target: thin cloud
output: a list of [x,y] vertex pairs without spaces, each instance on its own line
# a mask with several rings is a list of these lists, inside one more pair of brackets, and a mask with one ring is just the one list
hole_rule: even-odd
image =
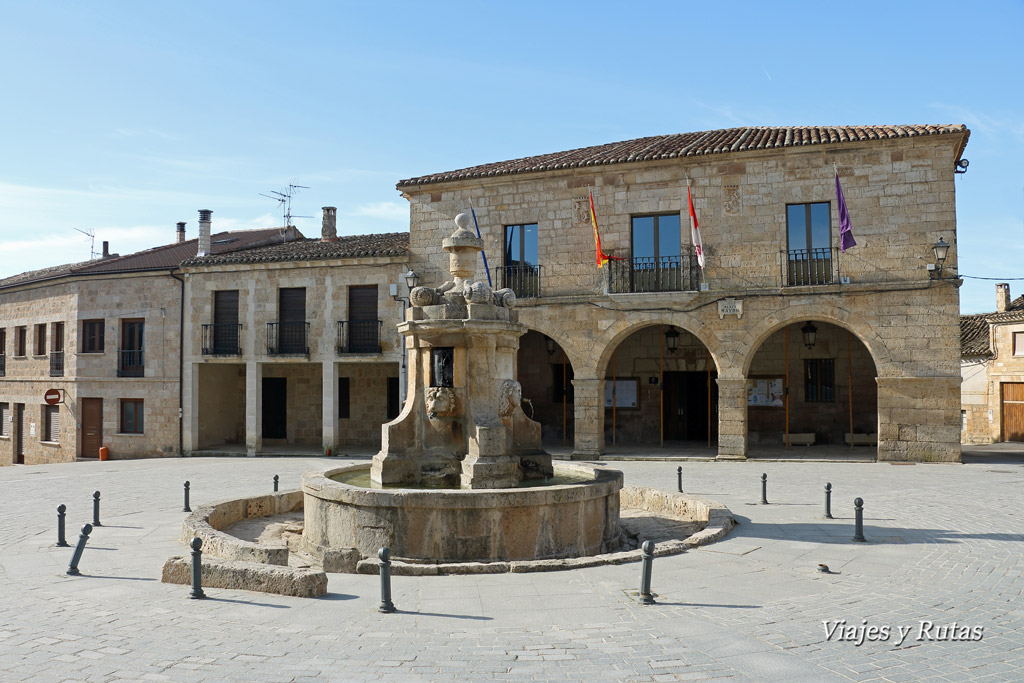
[[407,204],[403,204],[396,202],[389,202],[385,201],[357,206],[352,215],[357,216],[362,216],[387,220],[394,220],[407,219],[409,215],[409,209]]

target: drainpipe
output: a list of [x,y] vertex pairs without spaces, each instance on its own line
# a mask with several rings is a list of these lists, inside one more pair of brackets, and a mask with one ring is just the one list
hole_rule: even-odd
[[179,319],[179,352],[178,367],[179,371],[178,382],[178,396],[179,404],[178,427],[178,441],[179,451],[178,456],[183,458],[183,363],[184,341],[184,306],[185,282],[183,278],[176,275],[173,269],[169,271],[168,275],[179,282],[180,286]]

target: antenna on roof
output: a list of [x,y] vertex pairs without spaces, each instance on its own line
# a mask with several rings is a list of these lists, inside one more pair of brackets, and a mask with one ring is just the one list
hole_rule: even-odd
[[292,198],[297,194],[297,190],[302,189],[309,189],[309,186],[302,186],[295,184],[290,184],[281,191],[270,191],[270,194],[260,193],[260,195],[276,201],[282,209],[284,223],[283,228],[285,230],[292,225],[292,218],[312,218],[312,216],[298,215],[291,214],[291,206]]
[[95,233],[94,229],[83,230],[81,229],[75,228],[73,229],[87,236],[90,240],[90,260],[94,259],[101,254],[95,252],[94,248],[95,240]]

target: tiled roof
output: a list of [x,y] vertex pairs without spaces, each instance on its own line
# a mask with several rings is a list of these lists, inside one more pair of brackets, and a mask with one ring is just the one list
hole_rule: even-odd
[[181,264],[183,266],[192,266],[322,260],[382,256],[403,256],[407,254],[409,246],[409,232],[400,233],[384,233],[348,236],[339,236],[337,241],[326,242],[319,239],[303,239],[291,242],[202,257],[191,258]]
[[998,312],[960,316],[961,342],[961,357],[985,356],[993,354],[990,345],[990,324],[1024,321],[1024,294],[1011,302],[1005,312]]
[[[184,260],[195,255],[198,248],[198,238],[178,243],[169,244],[122,256],[118,255],[79,263],[62,265],[24,273],[0,280],[0,288],[8,287],[66,276],[90,275],[172,269],[176,267]],[[302,234],[292,227],[287,233],[280,228],[222,232],[211,235],[211,253],[215,255],[280,242],[285,234],[291,239],[301,238]]]
[[817,127],[748,127],[648,137],[476,166],[453,171],[422,176],[399,181],[399,188],[466,179],[565,169],[708,155],[732,152],[910,137],[951,134],[963,134],[964,138],[957,152],[958,159],[967,141],[970,132],[963,124],[951,125],[857,126]]

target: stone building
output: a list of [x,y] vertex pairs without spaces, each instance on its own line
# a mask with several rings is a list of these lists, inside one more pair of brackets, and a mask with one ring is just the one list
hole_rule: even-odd
[[977,444],[1010,441],[1024,441],[1024,295],[1011,300],[1010,287],[1007,283],[996,284],[996,310],[991,313],[961,316],[961,361],[962,443]]
[[[278,242],[295,232],[277,229],[225,232],[210,236],[208,221],[201,239],[184,240],[184,223],[179,223],[176,242],[125,256],[110,254],[106,242],[100,259],[24,273],[0,281],[0,465],[44,463],[98,457],[100,446],[107,446],[110,458],[169,456],[180,453],[180,325],[183,282],[175,270],[180,262],[204,248],[212,254]],[[57,390],[53,406],[43,399],[48,390]]]
[[181,265],[185,283],[184,408],[183,453],[264,453],[305,451],[332,455],[350,449],[373,450],[380,446],[381,425],[399,414],[406,361],[396,328],[408,299],[408,233],[399,233],[336,237],[334,207],[325,207],[322,239],[299,239],[280,244],[190,258]]
[[[531,329],[521,340],[518,377],[549,444],[565,443],[578,457],[591,457],[627,444],[701,447],[721,459],[743,458],[763,448],[797,443],[840,448],[853,441],[882,460],[959,461],[958,289],[954,177],[970,132],[963,126],[908,126],[745,128],[652,137],[484,165],[403,180],[397,186],[411,204],[410,264],[426,285],[443,282],[446,262],[437,237],[458,213],[474,206],[495,287],[512,287],[518,296],[520,321]],[[841,179],[857,245],[841,253],[835,173]],[[689,228],[688,187],[699,220],[707,262],[703,272],[697,265]],[[604,251],[619,259],[597,268],[589,199],[591,190]]]

